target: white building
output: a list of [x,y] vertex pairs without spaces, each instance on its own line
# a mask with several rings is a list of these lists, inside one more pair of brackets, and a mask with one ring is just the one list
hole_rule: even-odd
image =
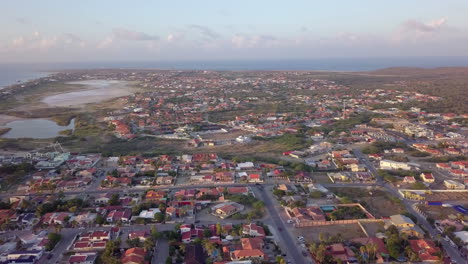
[[237,166],[237,168],[235,169],[240,170],[249,170],[254,169],[254,163],[252,162],[244,162],[242,163],[238,163]]
[[381,160],[380,163],[380,168],[386,170],[399,170],[397,169],[406,170],[411,170],[412,167],[408,163],[392,161],[390,160]]
[[461,183],[457,182],[453,180],[444,180],[444,185],[445,185],[447,189],[452,189],[461,190],[465,189],[465,185]]
[[151,208],[148,210],[142,210],[139,215],[138,217],[141,218],[149,219],[153,219],[155,214],[157,213],[161,213],[161,211],[157,208]]

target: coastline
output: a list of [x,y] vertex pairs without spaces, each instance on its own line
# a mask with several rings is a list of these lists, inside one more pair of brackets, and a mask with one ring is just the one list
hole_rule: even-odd
[[0,128],[0,136],[1,136],[8,133],[11,129],[12,128],[7,128],[9,127],[5,128]]
[[19,85],[21,85],[38,80],[43,78],[47,78],[47,77],[56,72],[37,71],[33,71],[35,72],[28,72],[24,74],[19,74],[14,76],[16,77],[13,78],[9,77],[10,80],[8,80],[4,81],[3,76],[0,76],[0,91]]
[[0,126],[4,126],[8,123],[10,123],[10,122],[19,120],[24,119],[19,117],[8,115],[0,114]]

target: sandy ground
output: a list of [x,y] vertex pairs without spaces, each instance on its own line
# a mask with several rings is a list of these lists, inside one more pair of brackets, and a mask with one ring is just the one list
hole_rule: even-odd
[[132,88],[128,86],[128,82],[122,81],[110,81],[108,82],[104,81],[100,81],[103,83],[98,83],[98,81],[85,81],[81,82],[70,82],[70,84],[83,84],[87,86],[87,88],[95,88],[95,89],[80,91],[59,94],[46,97],[40,100],[50,106],[63,107],[76,106],[83,105],[91,103],[96,103],[115,98],[129,95],[133,94]]
[[312,227],[298,228],[293,229],[293,233],[295,237],[300,236],[304,236],[306,243],[315,242],[319,242],[319,233],[325,233],[326,237],[335,236],[340,234],[344,240],[347,240],[358,237],[365,237],[365,235],[361,228],[357,224],[337,225],[323,226]]
[[8,123],[13,121],[23,119],[18,117],[6,115],[0,114],[0,126],[4,126]]

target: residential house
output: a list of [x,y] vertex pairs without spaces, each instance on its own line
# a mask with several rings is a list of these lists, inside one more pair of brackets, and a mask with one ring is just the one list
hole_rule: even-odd
[[228,203],[224,203],[216,205],[212,207],[212,211],[214,214],[222,219],[224,219],[234,214],[243,210],[244,208],[244,206],[240,204],[234,202],[230,202]]
[[153,201],[158,202],[165,201],[166,199],[166,192],[164,191],[158,191],[150,190],[146,193],[145,198],[148,201]]
[[71,264],[94,264],[96,261],[97,257],[97,253],[95,252],[87,252],[85,253],[76,253],[70,256],[68,260],[68,263]]
[[146,250],[143,248],[129,248],[131,249],[126,250],[121,259],[121,263],[124,264],[145,264],[150,262],[145,261],[145,258],[147,254]]
[[244,162],[242,163],[238,163],[236,169],[237,170],[251,170],[255,169],[255,166],[253,162]]
[[340,243],[334,243],[336,244],[329,245],[326,250],[325,254],[330,256],[334,259],[338,259],[342,261],[342,263],[352,263],[357,262],[357,260],[355,256],[355,253],[348,247]]
[[73,219],[75,221],[79,224],[89,224],[94,223],[95,219],[97,218],[97,214],[96,213],[86,212],[82,212]]
[[204,254],[202,246],[199,244],[191,244],[186,246],[185,252],[184,263],[187,264],[204,264],[205,262],[205,254]]
[[248,178],[248,182],[254,182],[256,183],[263,182],[262,177],[261,179],[261,174],[258,174],[254,173],[256,174],[249,174]]
[[244,224],[243,227],[242,232],[243,234],[252,236],[257,237],[263,237],[266,235],[265,232],[264,228],[253,223],[249,223],[251,224]]
[[325,214],[321,211],[319,207],[315,206],[308,206],[310,207],[302,208],[294,208],[287,212],[291,212],[293,217],[300,221],[306,220],[319,221],[325,221],[326,219]]
[[136,231],[130,231],[128,235],[128,239],[132,240],[137,238],[138,239],[142,242],[146,240],[146,239],[150,237],[150,233],[148,231],[144,230],[140,230]]
[[356,238],[351,240],[352,242],[357,243],[363,245],[373,244],[377,246],[377,251],[375,252],[376,262],[377,263],[384,263],[389,257],[389,252],[384,243],[383,240],[376,237],[365,237],[361,238]]
[[451,164],[445,163],[438,163],[437,162],[436,167],[441,169],[448,170],[452,168],[450,165]]
[[159,185],[168,185],[172,184],[173,180],[174,180],[172,176],[166,176],[162,177],[158,177],[156,180],[156,184]]
[[112,195],[112,193],[105,193],[98,195],[95,199],[95,203],[102,204],[108,204],[110,199],[111,199]]
[[106,218],[107,222],[111,223],[115,223],[120,221],[125,223],[130,222],[132,213],[131,209],[126,208],[126,209],[115,210],[111,210],[107,215]]
[[264,246],[264,239],[261,237],[254,237],[252,238],[241,238],[241,244],[243,249],[249,249],[247,250],[258,249],[262,249]]
[[449,189],[463,190],[465,189],[465,185],[456,181],[452,180],[444,180],[444,184],[448,190]]
[[228,187],[227,189],[227,193],[230,194],[239,194],[248,195],[249,193],[249,188],[247,187]]
[[404,233],[408,235],[409,236],[421,238],[425,237],[424,236],[424,231],[412,221],[409,217],[402,215],[391,215],[389,220],[387,220],[385,224],[385,228],[386,230],[389,226],[393,225],[398,229],[400,233]]
[[432,173],[421,173],[421,175],[420,176],[423,181],[428,183],[432,183],[436,180],[435,179]]
[[434,242],[431,241],[426,239],[419,239],[415,240],[410,240],[408,241],[412,250],[417,254],[418,254],[419,259],[424,263],[431,262],[436,262],[440,261],[440,257],[439,257],[441,252],[440,248],[436,247],[434,243]]
[[139,215],[138,217],[140,218],[149,219],[154,219],[154,215],[157,213],[161,213],[160,209],[158,208],[151,208],[147,210],[142,210]]
[[412,176],[405,176],[403,180],[403,183],[412,184],[416,183],[416,179]]
[[399,170],[397,169],[406,170],[411,170],[411,166],[407,163],[402,162],[398,162],[390,160],[381,160],[380,163],[380,168],[386,170]]
[[262,250],[258,249],[243,249],[239,250],[236,250],[232,252],[231,253],[231,259],[234,261],[239,261],[249,259],[258,259],[262,260],[265,259],[265,254]]

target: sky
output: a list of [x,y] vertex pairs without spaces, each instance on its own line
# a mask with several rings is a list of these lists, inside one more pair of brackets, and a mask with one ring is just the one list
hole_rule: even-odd
[[131,0],[85,0],[75,1],[53,0],[14,0],[2,1],[0,11],[0,62],[81,62],[104,61],[152,61],[235,60],[302,59],[330,58],[426,56],[468,56],[468,0],[396,0],[388,1],[366,0],[235,0],[175,0],[169,1]]

